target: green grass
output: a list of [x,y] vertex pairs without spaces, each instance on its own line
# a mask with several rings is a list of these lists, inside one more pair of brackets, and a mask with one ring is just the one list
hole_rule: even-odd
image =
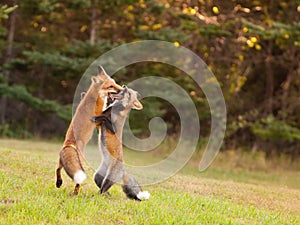
[[69,177],[63,172],[64,185],[58,190],[55,186],[55,170],[57,165],[58,155],[61,143],[55,143],[36,141],[0,140],[0,224],[149,224],[300,224],[300,190],[296,183],[289,183],[289,179],[285,179],[289,184],[283,184],[279,177],[286,176],[299,180],[299,171],[277,171],[273,173],[269,171],[252,171],[240,169],[235,170],[226,168],[222,170],[221,164],[215,166],[203,173],[199,173],[191,166],[186,167],[182,172],[162,183],[145,187],[151,194],[150,201],[137,202],[126,198],[119,185],[115,185],[110,191],[111,195],[100,196],[92,178],[93,170],[88,168],[88,178],[85,182],[78,196],[73,197],[69,195],[74,186]]

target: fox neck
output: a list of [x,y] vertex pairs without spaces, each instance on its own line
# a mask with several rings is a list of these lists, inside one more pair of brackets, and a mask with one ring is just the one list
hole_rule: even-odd
[[129,114],[130,108],[129,110],[125,110],[120,112],[114,113],[112,113],[111,117],[112,123],[115,129],[116,133],[116,136],[120,139],[118,140],[122,140],[123,129],[128,112]]
[[115,127],[116,135],[119,139],[119,140],[123,140],[121,139],[122,137],[123,129],[126,118],[127,117],[119,116],[120,115],[116,116],[116,118],[115,119],[113,115],[112,118],[112,122],[114,129]]

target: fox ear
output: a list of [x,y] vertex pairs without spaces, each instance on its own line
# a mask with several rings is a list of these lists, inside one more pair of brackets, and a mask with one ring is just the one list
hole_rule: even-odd
[[102,80],[98,77],[100,76],[92,76],[91,79],[92,83],[102,83]]
[[101,65],[98,65],[98,72],[99,74],[103,72],[105,75],[108,75],[104,69]]
[[87,92],[81,92],[81,99],[83,99],[86,93]]
[[100,73],[104,70],[103,69],[101,65],[98,65],[98,73]]
[[130,108],[137,110],[142,110],[143,108],[143,106],[139,100],[135,100],[133,103],[132,107]]

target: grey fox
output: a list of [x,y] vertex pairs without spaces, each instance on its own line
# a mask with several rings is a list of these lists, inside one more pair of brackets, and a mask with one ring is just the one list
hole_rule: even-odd
[[102,161],[100,166],[94,176],[94,180],[100,189],[100,194],[104,193],[115,183],[122,179],[123,179],[123,190],[128,198],[139,200],[148,199],[150,195],[147,191],[143,191],[135,179],[125,171],[123,163],[122,134],[126,117],[131,109],[141,110],[143,107],[138,99],[139,95],[136,91],[130,89],[125,86],[123,90],[117,94],[112,94],[112,96],[115,100],[110,107],[105,110],[102,115],[91,119],[92,121],[97,123],[97,126],[101,125],[98,136],[99,148],[102,154]]

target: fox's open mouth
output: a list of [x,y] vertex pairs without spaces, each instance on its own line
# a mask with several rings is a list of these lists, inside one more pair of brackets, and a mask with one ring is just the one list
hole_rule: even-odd
[[117,93],[108,93],[108,97],[112,102],[116,99],[120,99],[124,96],[119,93],[121,92]]
[[117,91],[119,92],[115,91],[112,91],[114,92],[109,92],[107,98],[107,102],[106,107],[109,107],[113,102],[114,104],[114,101],[118,99],[122,99],[124,97],[121,92],[123,91]]

